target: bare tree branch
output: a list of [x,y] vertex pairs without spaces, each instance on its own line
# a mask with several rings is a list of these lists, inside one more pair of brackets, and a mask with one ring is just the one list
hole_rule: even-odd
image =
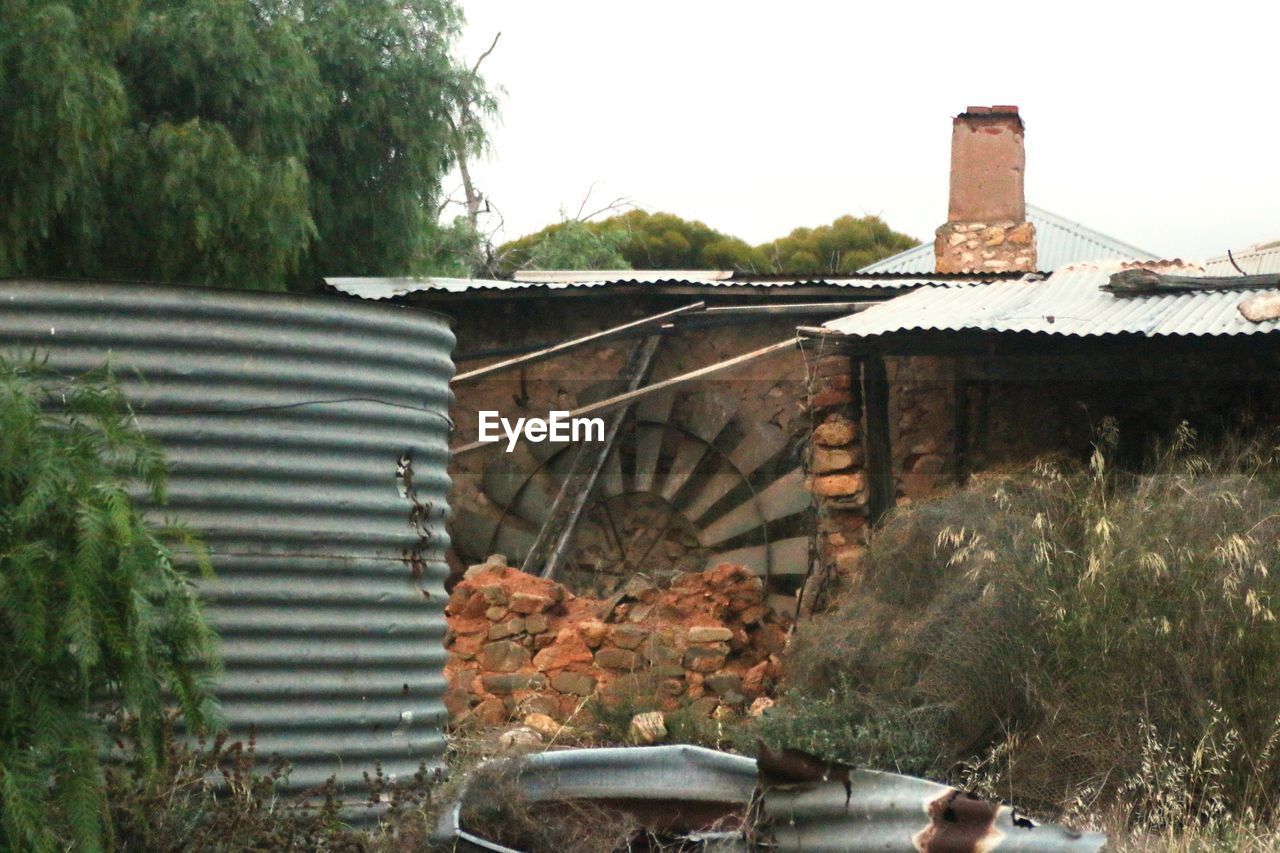
[[502,34],[500,30],[495,35],[489,47],[481,54],[472,67],[471,72],[473,76],[477,74],[481,64],[494,50]]

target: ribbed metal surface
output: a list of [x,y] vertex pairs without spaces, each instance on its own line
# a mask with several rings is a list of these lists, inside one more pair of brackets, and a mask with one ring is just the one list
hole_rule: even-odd
[[[15,280],[0,282],[0,351],[48,351],[51,365],[71,375],[111,360],[146,432],[164,446],[171,464],[170,502],[163,512],[197,529],[211,549],[217,578],[201,586],[208,613],[220,636],[225,668],[218,695],[234,737],[256,731],[259,754],[279,753],[295,766],[289,781],[296,791],[312,787],[335,773],[350,794],[358,797],[362,772],[377,763],[401,778],[442,761],[445,528],[452,335],[445,317],[345,300],[162,286]],[[432,507],[425,542],[408,522],[411,505],[396,486],[397,459],[410,450],[419,502]],[[419,555],[422,576],[415,580],[404,555]]]
[[1280,245],[1269,244],[1239,252],[1233,253],[1234,265],[1230,257],[1224,255],[1205,262],[1204,266],[1207,273],[1213,275],[1234,276],[1242,273],[1251,275],[1280,273]]
[[[1132,297],[1120,297],[1099,289],[1122,265],[1118,262],[1073,265],[1051,275],[1046,281],[1007,281],[975,285],[951,285],[922,289],[889,301],[860,313],[828,322],[825,327],[845,335],[870,338],[912,331],[948,332],[983,331],[1086,337],[1128,334],[1148,337],[1261,335],[1280,331],[1280,321],[1253,323],[1243,319],[1236,306],[1251,293],[1231,290]],[[1193,271],[1177,262],[1153,262],[1142,265],[1166,272]]]
[[[996,851],[1014,853],[1096,853],[1106,847],[1106,836],[1017,819],[1008,806],[986,805],[944,785],[898,774],[861,770],[850,773],[850,793],[838,782],[758,789],[756,761],[752,758],[687,745],[653,747],[581,749],[536,753],[517,759],[504,759],[528,801],[587,800],[621,803],[739,804],[744,813],[752,802],[758,804],[763,822],[756,830],[756,847],[732,828],[709,839],[708,850],[822,851]],[[472,795],[464,784],[453,807],[444,810],[436,830],[437,840],[463,839],[480,848],[511,853],[510,849],[472,834],[460,822],[461,807]],[[947,801],[963,799],[965,804],[954,805]]]
[[[651,286],[657,291],[666,286],[740,289],[804,287],[829,287],[833,289],[908,290],[937,282],[935,278],[916,278],[865,276],[785,279],[771,278],[726,280],[718,277],[693,277],[683,274],[673,279],[637,271],[616,277],[583,280],[580,276],[569,276],[562,280],[515,281],[480,279],[343,277],[327,277],[324,282],[334,290],[368,300],[392,300],[416,293],[453,294],[499,291],[506,292],[610,287],[634,285]],[[930,268],[932,268],[932,248],[930,248]]]
[[[870,853],[874,851],[998,851],[1002,853],[1096,853],[1106,848],[1106,837],[1098,833],[1084,833],[1049,824],[1015,826],[1011,808],[1001,805],[994,815],[966,826],[967,810],[953,801],[973,802],[947,786],[897,774],[863,770],[851,774],[851,795],[837,782],[795,791],[769,790],[763,798],[763,812],[770,821],[778,853],[792,851],[808,853]],[[973,811],[983,814],[981,805]]]
[[[1113,258],[1132,260],[1149,260],[1155,256],[1088,227],[1031,205],[1026,205],[1027,219],[1036,227],[1037,265],[1039,270],[1052,271],[1072,263]],[[860,273],[897,273],[928,274],[935,269],[934,245],[931,241],[861,268]]]

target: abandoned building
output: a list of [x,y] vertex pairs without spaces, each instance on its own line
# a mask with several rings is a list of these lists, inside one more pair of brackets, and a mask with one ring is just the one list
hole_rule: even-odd
[[[815,398],[813,438],[820,566],[856,574],[865,529],[889,509],[964,483],[972,474],[1058,452],[1086,458],[1104,421],[1117,426],[1121,460],[1135,461],[1153,441],[1185,422],[1202,433],[1277,417],[1274,376],[1280,349],[1280,326],[1271,310],[1251,311],[1247,299],[1261,300],[1276,292],[1272,281],[1235,277],[1245,270],[1231,257],[1200,264],[1138,258],[1077,261],[1008,281],[942,281],[803,333],[830,354],[820,367],[824,384],[850,389],[849,399],[836,406]],[[950,221],[940,229],[934,249],[939,269],[998,261],[1000,268],[1025,266],[1022,246],[1007,239],[1015,231],[1010,219],[1021,207],[1020,155],[1006,151],[977,163],[977,170],[998,169],[994,181],[972,173],[971,136],[986,134],[990,146],[1020,145],[1013,110],[992,133],[992,114],[972,109],[957,118]],[[1250,272],[1272,271],[1274,247],[1263,247],[1243,255]],[[1139,270],[1151,272],[1149,287],[1138,291],[1115,284]],[[1008,194],[1008,198],[970,198],[974,184]],[[829,473],[822,461],[836,456],[854,463]],[[967,237],[984,234],[980,249]],[[975,216],[1002,221],[967,221]]]
[[[700,271],[527,272],[510,281],[427,279],[328,279],[336,292],[437,310],[452,317],[457,338],[450,534],[458,569],[501,553],[510,565],[545,568],[575,591],[607,595],[636,573],[659,579],[728,562],[743,564],[765,578],[774,608],[794,611],[797,593],[815,566],[852,571],[861,555],[865,523],[886,505],[925,496],[998,452],[992,436],[957,432],[956,393],[964,388],[963,406],[984,398],[969,374],[959,383],[950,362],[883,359],[892,435],[888,435],[894,482],[878,494],[867,481],[876,431],[866,429],[866,363],[853,344],[859,325],[893,312],[905,300],[1019,285],[1025,275],[1066,266],[1066,258],[1147,260],[1149,253],[1024,204],[1024,128],[1016,107],[972,107],[953,120],[950,205],[935,240],[845,278],[769,278]],[[606,416],[608,439],[590,444],[520,441],[509,454],[503,443],[478,443],[479,411],[511,418],[597,410]],[[631,391],[635,401],[612,408],[611,399]],[[823,333],[796,334],[826,322]]]

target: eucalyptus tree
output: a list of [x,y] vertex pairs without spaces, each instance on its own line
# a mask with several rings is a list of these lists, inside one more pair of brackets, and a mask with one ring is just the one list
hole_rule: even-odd
[[[453,61],[450,54],[463,20],[453,0],[252,0],[6,0],[0,7],[0,204],[0,273],[86,275],[169,280],[269,289],[307,283],[322,274],[387,274],[413,272],[438,254],[433,243],[441,179],[456,161],[452,119],[492,113],[493,101],[477,72]],[[482,126],[473,120],[468,139],[472,150],[482,143]]]

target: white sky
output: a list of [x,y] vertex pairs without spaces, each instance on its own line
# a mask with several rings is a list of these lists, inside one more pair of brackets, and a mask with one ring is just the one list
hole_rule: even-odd
[[1280,236],[1280,111],[1274,104],[1280,71],[1280,7],[1269,3],[981,2],[753,2],[721,0],[460,0],[468,21],[458,52],[470,63],[501,30],[499,46],[481,68],[489,81],[506,89],[489,159],[475,164],[476,181],[506,218],[502,240],[528,233],[558,219],[561,207],[573,213],[594,183],[593,202],[625,196],[648,210],[666,210],[756,243],[845,214],[879,213],[892,227],[923,240],[945,219],[951,118],[969,104],[1018,104],[1027,125],[1027,201],[1160,255],[1203,258]]

